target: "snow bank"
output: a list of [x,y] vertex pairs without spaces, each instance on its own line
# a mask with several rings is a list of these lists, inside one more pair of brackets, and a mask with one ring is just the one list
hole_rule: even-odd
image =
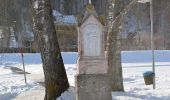
[[[5,65],[7,65],[20,64],[22,60],[21,55],[20,53],[6,53],[4,54],[0,54],[1,59],[0,63],[1,62]],[[25,53],[24,56],[25,64],[41,64],[42,63],[41,58],[39,53],[30,54],[32,53],[28,54],[30,53]]]
[[76,100],[75,95],[74,89],[72,88],[71,88],[66,91],[58,98],[55,100]]
[[63,58],[64,64],[76,64],[77,62],[78,57],[78,53],[76,52],[62,52],[62,56]]
[[[150,51],[123,51],[122,54],[122,63],[147,63],[152,62],[152,52]],[[170,50],[155,50],[155,61],[158,62],[170,62]]]
[[[21,55],[20,53],[12,53],[8,54],[10,53],[6,53],[4,54],[0,54],[0,66],[1,64],[1,63],[10,65],[11,64],[17,64],[21,63],[22,60]],[[39,53],[24,53],[24,58],[25,64],[41,64],[42,62],[41,57]],[[62,56],[65,64],[76,64],[77,60],[77,53],[75,52],[69,53],[71,52],[62,52]]]
[[[148,63],[152,62],[152,55],[151,51],[122,51],[122,63]],[[11,53],[13,54],[0,54],[0,59],[3,59],[0,62],[3,62],[7,64],[12,64],[21,63],[21,55],[16,53]],[[170,50],[156,50],[155,53],[155,61],[158,63],[166,63],[170,62]],[[30,53],[25,53],[24,55],[24,59],[26,64],[40,64],[42,63],[41,58],[39,53],[29,54]],[[62,54],[63,60],[65,64],[76,64],[77,62],[78,56],[77,52],[62,52]]]

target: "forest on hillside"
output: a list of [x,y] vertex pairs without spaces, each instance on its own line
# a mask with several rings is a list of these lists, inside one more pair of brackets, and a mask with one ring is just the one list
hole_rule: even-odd
[[[37,45],[36,40],[36,34],[34,31],[33,18],[34,12],[31,6],[32,6],[31,0],[0,0],[0,48],[0,52],[18,52],[18,48],[24,48],[29,50],[25,52],[39,52]],[[53,11],[58,13],[54,16],[54,20],[55,24],[60,47],[62,51],[77,51],[77,36],[78,32],[76,27],[82,18],[84,12],[85,6],[88,2],[88,0],[51,0],[52,7]],[[149,12],[150,6],[149,2],[139,2],[132,9],[125,14],[123,19],[121,29],[122,27],[121,36],[121,46],[122,50],[147,50],[151,48],[150,41],[151,41],[150,28],[150,14]],[[170,14],[167,12],[170,10],[170,6],[168,4],[169,0],[154,0],[153,4],[154,24],[154,39],[155,49],[166,49],[166,50],[170,49],[170,27]],[[107,1],[103,0],[91,0],[100,18],[105,22],[106,32],[108,28],[106,24],[107,16],[107,9],[108,5]],[[56,18],[63,18],[63,23],[59,23],[55,22]],[[123,5],[127,5],[131,0],[123,0]],[[68,23],[71,19],[73,23]],[[35,6],[36,8],[36,3]]]

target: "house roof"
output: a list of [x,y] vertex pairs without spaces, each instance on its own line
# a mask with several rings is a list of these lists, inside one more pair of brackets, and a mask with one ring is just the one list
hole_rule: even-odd
[[75,16],[71,15],[64,15],[59,12],[55,10],[53,10],[53,15],[55,19],[55,23],[59,24],[68,25],[73,25],[77,24],[77,20]]

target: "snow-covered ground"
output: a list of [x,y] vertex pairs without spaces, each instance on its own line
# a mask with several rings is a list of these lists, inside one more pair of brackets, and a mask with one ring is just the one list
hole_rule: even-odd
[[[152,70],[151,69],[151,52],[149,51],[125,51],[121,53],[123,54],[122,55],[123,75],[125,92],[113,92],[112,95],[113,100],[144,100],[142,99],[149,100],[170,100],[170,65],[170,51],[156,51],[155,55],[156,61],[156,90],[152,90],[152,85],[146,86],[144,83],[143,76],[143,72]],[[27,79],[28,83],[26,86],[24,82],[24,78],[23,74],[18,74],[14,72],[9,68],[13,67],[22,68],[21,58],[20,54],[0,54],[0,100],[43,100],[44,92],[44,87],[38,83],[44,82],[43,81],[43,73],[40,55],[38,54],[24,54],[25,64],[26,68],[26,72],[28,72],[32,74],[27,74]],[[56,100],[75,100],[75,96],[74,87],[75,85],[74,80],[74,76],[76,73],[76,67],[77,53],[73,53],[72,52],[68,53],[62,53],[68,77],[71,87],[68,91],[67,91],[59,98]]]

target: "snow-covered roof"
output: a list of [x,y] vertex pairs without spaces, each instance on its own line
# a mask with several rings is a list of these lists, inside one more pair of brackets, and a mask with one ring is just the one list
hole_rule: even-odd
[[71,15],[64,15],[59,12],[55,10],[53,10],[53,15],[55,18],[55,23],[61,24],[65,24],[68,25],[66,24],[70,25],[71,24],[72,25],[77,24],[77,21],[75,16]]
[[142,3],[146,3],[151,1],[149,0],[138,0],[138,2]]

